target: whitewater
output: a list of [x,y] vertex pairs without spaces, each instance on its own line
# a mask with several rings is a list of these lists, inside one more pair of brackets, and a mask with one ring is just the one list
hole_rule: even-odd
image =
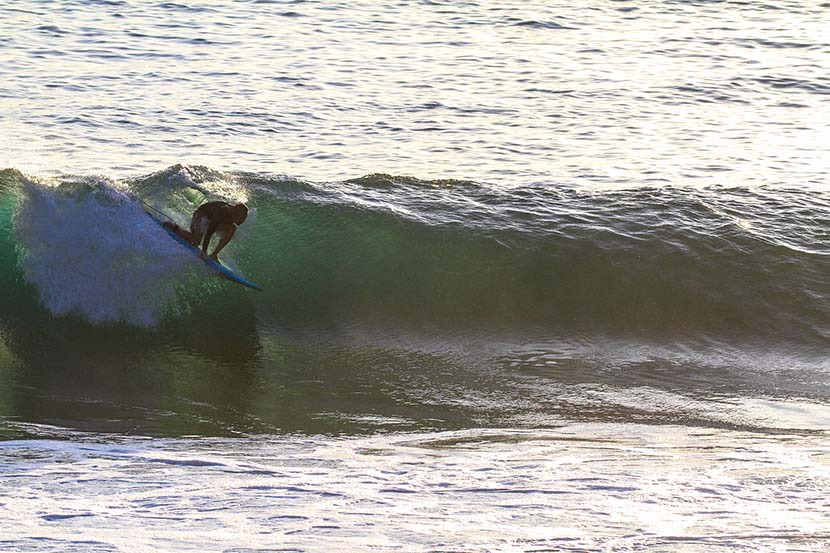
[[[603,2],[591,6],[554,2],[330,2],[309,0],[169,2],[112,0],[43,2],[21,0],[0,12],[0,479],[0,551],[424,551],[826,551],[830,536],[830,189],[827,6],[794,2]],[[186,226],[194,209],[211,199],[247,203],[251,213],[221,256],[222,262],[264,288],[257,293],[218,278],[144,214],[150,205]]]

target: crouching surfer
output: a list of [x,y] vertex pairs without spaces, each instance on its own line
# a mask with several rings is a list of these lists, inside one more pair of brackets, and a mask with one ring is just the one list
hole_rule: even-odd
[[195,247],[201,243],[202,257],[208,256],[207,251],[212,237],[216,232],[220,239],[216,247],[209,257],[218,261],[218,254],[230,241],[236,232],[237,226],[242,224],[248,216],[248,208],[243,204],[231,204],[221,201],[213,201],[204,204],[197,208],[193,214],[190,226],[190,232],[171,222],[162,223],[164,227],[174,232]]

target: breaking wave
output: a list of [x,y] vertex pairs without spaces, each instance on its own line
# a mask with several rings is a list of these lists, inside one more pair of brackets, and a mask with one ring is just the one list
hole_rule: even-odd
[[[343,182],[314,184],[278,175],[221,172],[202,167],[175,166],[151,175],[119,181],[100,177],[31,178],[11,169],[0,173],[0,259],[5,296],[4,325],[26,325],[30,312],[45,311],[48,317],[76,319],[82,325],[137,325],[151,328],[193,316],[193,305],[217,304],[215,317],[224,317],[235,305],[254,306],[258,325],[328,329],[365,327],[406,329],[444,333],[475,332],[581,337],[597,335],[671,342],[702,341],[777,344],[817,354],[830,339],[830,196],[814,191],[727,188],[687,189],[673,187],[600,190],[549,186],[503,189],[465,181],[432,181],[378,174]],[[144,215],[141,201],[164,211],[184,225],[195,206],[214,197],[248,202],[253,214],[223,254],[223,260],[266,289],[257,295],[213,277]]]

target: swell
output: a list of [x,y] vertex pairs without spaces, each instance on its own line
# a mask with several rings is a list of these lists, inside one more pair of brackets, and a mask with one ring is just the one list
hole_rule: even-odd
[[[830,198],[815,191],[756,189],[644,189],[604,191],[535,186],[518,189],[498,189],[475,183],[372,175],[351,181],[316,185],[282,177],[249,173],[227,174],[207,169],[176,166],[152,175],[120,183],[124,197],[112,197],[113,182],[67,179],[51,190],[12,171],[4,171],[0,188],[0,253],[4,288],[17,298],[16,309],[6,313],[7,324],[25,324],[25,311],[47,310],[52,317],[80,317],[78,324],[142,324],[149,327],[188,317],[197,309],[206,317],[227,318],[233,310],[254,310],[259,328],[343,329],[348,328],[400,329],[449,335],[467,332],[496,336],[520,334],[558,338],[606,337],[676,343],[693,342],[772,345],[819,355],[830,337],[830,252],[827,228]],[[255,297],[181,263],[171,240],[126,226],[108,249],[95,239],[79,246],[101,251],[79,252],[98,272],[82,274],[93,286],[73,289],[76,277],[48,264],[62,258],[36,251],[51,235],[32,231],[39,215],[24,212],[33,188],[54,204],[62,199],[76,207],[73,217],[113,215],[116,221],[97,229],[117,228],[128,211],[130,224],[142,220],[136,197],[167,210],[183,222],[192,208],[209,196],[247,200],[254,215],[228,249],[223,259],[266,289]],[[51,279],[61,279],[61,309],[49,295]],[[137,231],[143,238],[121,258],[112,255],[135,240]],[[132,278],[127,287],[107,288],[115,278]],[[53,219],[67,209],[58,207],[46,214]],[[45,274],[33,279],[31,266]],[[152,298],[152,310],[140,310]]]

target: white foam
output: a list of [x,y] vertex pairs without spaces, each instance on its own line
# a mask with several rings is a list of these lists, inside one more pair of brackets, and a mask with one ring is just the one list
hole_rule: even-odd
[[174,284],[194,263],[143,211],[139,204],[124,193],[119,184],[100,177],[78,181],[65,181],[59,185],[24,179],[14,224],[15,237],[22,251],[22,267],[26,280],[37,288],[44,306],[55,315],[78,314],[94,324],[122,322],[143,326],[152,326],[158,321],[165,308],[175,297]]
[[367,437],[269,436],[242,438],[149,439],[69,432],[53,427],[34,430],[51,438],[0,442],[0,551],[58,550],[143,552],[152,551],[500,551],[733,551],[822,550],[830,535],[826,506],[828,444],[824,435],[786,435],[681,426],[581,423],[553,429],[476,428],[446,432],[387,434]]

